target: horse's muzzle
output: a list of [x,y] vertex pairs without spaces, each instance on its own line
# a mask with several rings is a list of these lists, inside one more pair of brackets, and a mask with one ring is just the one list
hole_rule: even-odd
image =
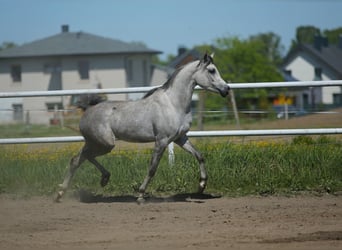
[[226,84],[223,88],[218,89],[220,94],[222,97],[226,97],[229,93],[230,88],[229,85]]

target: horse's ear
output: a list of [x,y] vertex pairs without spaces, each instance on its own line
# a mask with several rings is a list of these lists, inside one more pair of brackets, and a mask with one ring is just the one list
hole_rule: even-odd
[[200,60],[197,66],[198,68],[202,63],[205,64],[208,62],[208,56],[207,52],[206,52],[203,58],[201,59],[203,60]]
[[206,52],[203,58],[203,61],[205,64],[209,62],[210,60],[210,59],[207,52]]
[[199,67],[201,64],[202,63],[206,65],[208,65],[213,62],[213,61],[212,57],[208,55],[208,53],[206,52],[202,60],[201,59],[198,65]]
[[207,65],[211,64],[212,62],[213,64],[213,53],[210,57],[207,52],[206,52],[203,58],[203,63]]

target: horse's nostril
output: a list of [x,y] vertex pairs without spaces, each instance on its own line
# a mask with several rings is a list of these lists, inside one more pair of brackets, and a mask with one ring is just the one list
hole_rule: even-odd
[[229,93],[229,88],[225,87],[224,89],[220,90],[220,93],[222,97],[226,97]]
[[230,87],[227,85],[226,85],[221,92],[221,94],[224,98],[225,97],[229,94]]

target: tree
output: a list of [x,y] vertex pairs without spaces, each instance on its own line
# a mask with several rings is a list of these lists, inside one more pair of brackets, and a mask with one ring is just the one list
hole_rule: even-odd
[[267,32],[269,33],[261,33],[250,37],[250,40],[254,40],[262,42],[264,46],[262,53],[272,62],[276,65],[279,66],[282,62],[282,55],[284,51],[284,46],[281,45],[281,40],[280,36],[272,32]]
[[253,39],[241,40],[236,37],[231,38],[220,38],[216,40],[217,55],[215,61],[222,73],[223,79],[228,79],[233,82],[258,82],[277,81],[281,81],[282,79],[277,67],[277,60],[273,60],[273,55],[271,58],[267,50],[267,45],[261,39]]
[[302,43],[313,44],[314,40],[314,37],[318,35],[321,35],[321,33],[320,29],[314,26],[298,26],[296,30],[296,36],[295,40],[292,40],[292,42],[290,50],[291,50],[298,46],[298,44]]
[[[277,67],[281,62],[282,48],[280,37],[274,33],[270,32],[268,33],[261,33],[244,40],[234,37],[227,37],[219,38],[211,45],[206,44],[194,47],[196,50],[203,54],[206,52],[215,52],[214,61],[220,71],[222,78],[233,83],[244,82],[257,82],[282,81],[283,79]],[[240,99],[239,103],[243,102],[240,100],[253,100],[259,106],[267,107],[267,92],[257,89],[253,90],[247,90],[241,91],[237,91],[236,99]],[[227,100],[217,95],[205,92],[205,106],[207,110],[217,110],[224,109],[227,105]]]
[[[281,53],[280,38],[271,32],[266,34],[260,34],[245,40],[242,40],[236,37],[221,38],[217,39],[214,46],[216,54],[214,60],[221,73],[222,78],[233,83],[244,82],[255,82],[282,81],[283,79],[276,66],[280,63]],[[265,103],[265,97],[267,103],[267,92],[259,89],[252,90],[236,91],[237,102],[247,107],[252,106],[268,106]],[[205,105],[208,110],[218,110],[223,108],[227,104],[227,100],[221,98],[216,95],[207,94]],[[270,44],[272,44],[272,49],[269,49]]]
[[327,37],[330,44],[338,44],[339,40],[339,38],[342,34],[342,27],[338,28],[329,30],[325,30],[323,31],[323,35]]
[[14,43],[12,42],[3,42],[0,47],[0,51],[6,49],[18,46]]
[[315,36],[324,36],[328,38],[329,44],[338,44],[339,40],[339,37],[342,33],[342,27],[339,27],[331,30],[327,29],[322,32],[319,28],[312,26],[299,26],[296,30],[296,39],[292,40],[292,44],[291,49],[295,48],[297,45],[301,43],[312,44],[314,43]]

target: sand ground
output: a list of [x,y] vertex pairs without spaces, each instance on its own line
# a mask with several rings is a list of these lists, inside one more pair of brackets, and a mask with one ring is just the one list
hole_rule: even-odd
[[61,203],[53,203],[51,197],[36,197],[25,199],[14,198],[7,195],[0,195],[0,250],[22,249],[48,250],[53,249],[89,249],[93,250],[102,249],[216,249],[330,249],[342,249],[342,195],[336,195],[303,195],[288,197],[243,197],[239,198],[221,197],[215,197],[208,195],[181,194],[167,197],[152,197],[144,204],[136,204],[134,196],[101,197],[83,193],[80,200],[72,197],[65,198]]

